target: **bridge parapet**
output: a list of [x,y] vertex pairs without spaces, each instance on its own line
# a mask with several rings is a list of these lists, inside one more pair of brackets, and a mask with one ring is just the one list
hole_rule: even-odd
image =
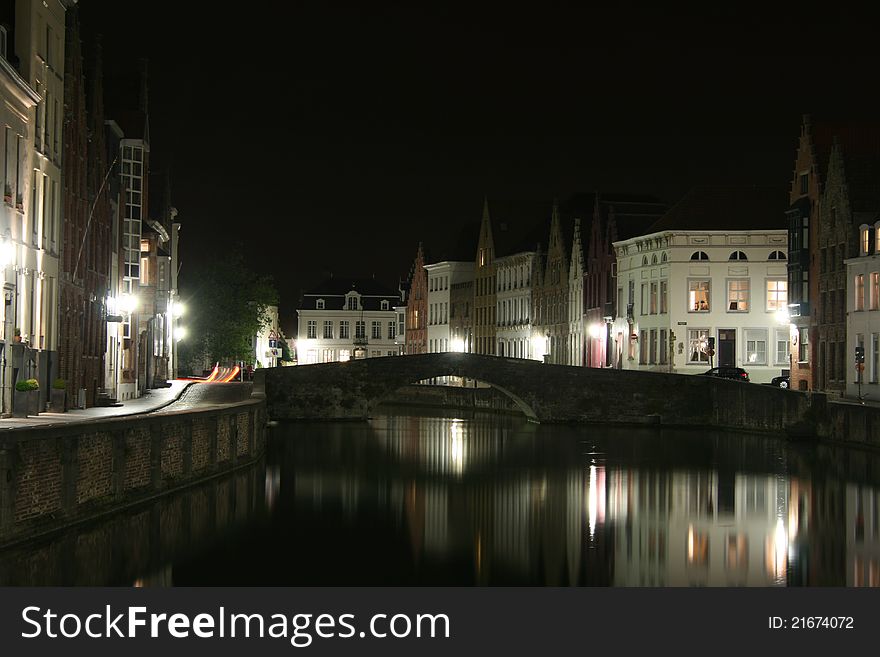
[[828,422],[824,396],[700,376],[552,365],[528,360],[448,352],[258,370],[254,389],[265,389],[268,412],[273,419],[367,419],[375,406],[392,392],[410,383],[443,376],[456,376],[479,380],[495,387],[511,397],[527,416],[538,422],[573,423],[601,422],[634,424],[653,423],[674,426],[717,427],[778,431],[812,416],[821,433]]

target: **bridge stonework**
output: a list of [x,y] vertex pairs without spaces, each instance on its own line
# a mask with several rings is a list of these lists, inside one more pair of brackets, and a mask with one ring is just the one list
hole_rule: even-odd
[[366,359],[355,361],[257,370],[254,391],[264,390],[269,418],[281,420],[312,419],[367,419],[381,401],[402,386],[435,377],[456,376],[480,380],[493,386],[510,396],[530,419],[548,423],[582,423],[593,422],[729,428],[762,431],[782,431],[793,426],[820,435],[827,434],[831,424],[828,401],[823,394],[801,392],[699,376],[551,365],[535,361],[461,353],[441,353]]

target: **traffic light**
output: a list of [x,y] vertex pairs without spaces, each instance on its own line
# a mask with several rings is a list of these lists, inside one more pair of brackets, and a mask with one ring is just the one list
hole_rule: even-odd
[[856,346],[855,351],[855,363],[861,364],[865,362],[864,347],[860,346]]

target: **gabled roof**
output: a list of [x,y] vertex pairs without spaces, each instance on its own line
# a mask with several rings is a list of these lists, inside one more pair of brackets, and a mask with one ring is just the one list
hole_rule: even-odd
[[787,229],[787,221],[785,213],[789,206],[786,187],[742,186],[700,186],[692,189],[643,234],[648,234],[668,230],[702,230],[709,231]]
[[835,139],[834,148],[838,149],[843,159],[843,172],[847,190],[847,195],[851,212],[856,213],[866,212],[873,213],[880,211],[880,143],[873,144],[873,151],[868,143],[862,143],[857,146],[843,144]]

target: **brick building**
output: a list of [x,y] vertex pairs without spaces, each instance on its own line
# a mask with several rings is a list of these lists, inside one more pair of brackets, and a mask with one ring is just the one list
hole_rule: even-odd
[[836,133],[832,142],[825,183],[821,193],[816,245],[813,255],[816,265],[810,269],[818,279],[818,306],[812,316],[814,329],[818,344],[814,384],[815,389],[841,394],[845,393],[847,379],[853,377],[855,359],[846,350],[847,281],[845,260],[859,256],[859,228],[863,225],[873,226],[880,217],[880,132],[867,128]]
[[67,31],[65,59],[65,116],[63,132],[64,154],[62,165],[64,221],[62,226],[59,357],[59,376],[66,384],[68,407],[82,405],[93,406],[104,383],[104,356],[106,348],[106,307],[109,262],[110,220],[109,198],[104,183],[107,168],[103,135],[103,107],[100,48],[97,49],[91,76],[85,76],[79,29],[78,9],[74,8],[67,12]]
[[546,252],[537,264],[533,285],[534,329],[536,337],[545,339],[544,361],[556,364],[567,364],[569,360],[568,326],[568,306],[569,270],[574,223],[573,219],[560,215],[558,204],[554,202],[552,209],[549,233]]
[[405,333],[406,337],[405,354],[419,354],[427,352],[428,291],[428,279],[425,267],[426,261],[422,243],[419,243],[417,254],[410,273],[409,286],[409,297],[406,308],[406,324]]

